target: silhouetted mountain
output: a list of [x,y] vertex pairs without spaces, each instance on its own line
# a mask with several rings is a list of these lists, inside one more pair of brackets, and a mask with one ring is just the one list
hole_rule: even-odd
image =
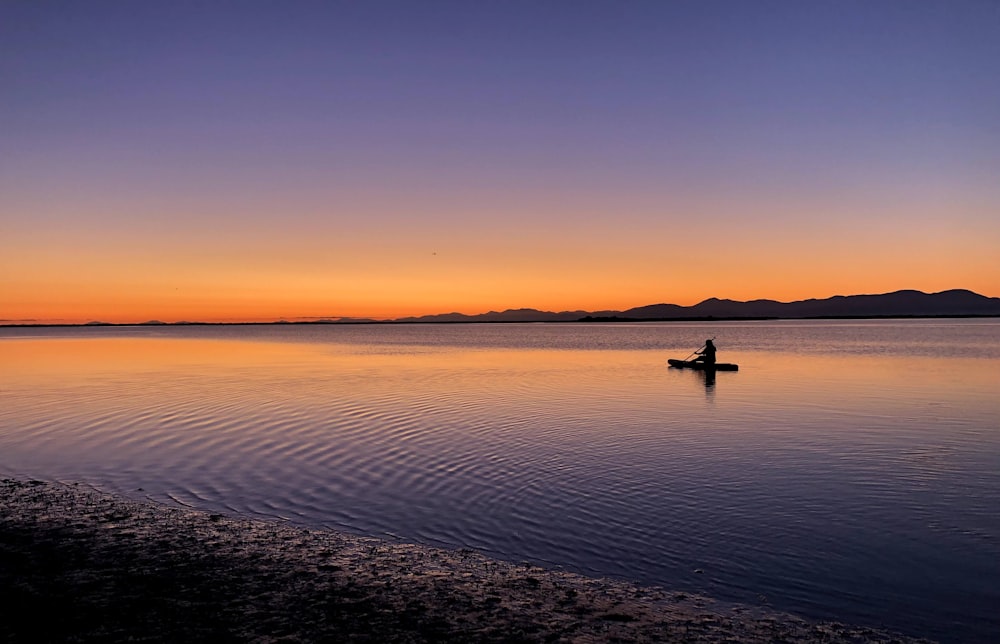
[[[663,303],[637,307],[622,311],[573,311],[551,312],[532,309],[513,309],[470,315],[457,312],[380,321],[364,318],[327,318],[305,321],[280,320],[272,324],[325,324],[420,323],[544,322],[674,320],[697,319],[762,319],[909,317],[948,317],[979,316],[1000,317],[1000,298],[984,296],[965,289],[954,289],[930,294],[914,290],[902,290],[889,293],[843,296],[787,302],[761,299],[744,302],[726,299],[710,298],[692,306]],[[109,322],[91,321],[83,326],[113,326]],[[164,325],[160,320],[149,320],[142,325]],[[175,325],[206,324],[186,321],[171,323]],[[32,321],[13,321],[19,325],[33,326]],[[0,326],[10,325],[11,320],[0,320]]]
[[797,317],[834,316],[926,316],[949,315],[1000,315],[1000,298],[988,298],[967,290],[955,289],[932,294],[911,290],[903,290],[880,295],[871,295],[839,296],[822,300],[808,300],[789,304],[789,312]]
[[886,294],[839,296],[823,299],[812,299],[785,303],[766,299],[745,301],[711,298],[689,307],[665,303],[648,305],[621,311],[605,311],[591,312],[579,311],[549,312],[532,309],[519,309],[473,315],[453,313],[399,319],[395,322],[546,322],[608,319],[631,320],[729,318],[797,318],[971,316],[1000,316],[1000,298],[989,298],[965,289],[956,289],[930,294],[914,290],[902,290]]
[[[403,318],[394,321],[399,322],[442,323],[465,322],[541,322],[576,321],[588,315],[603,315],[604,311],[596,314],[583,311],[547,312],[534,309],[511,309],[500,312],[494,311],[477,315],[468,315],[455,312],[442,314]],[[616,312],[606,312],[611,315]]]
[[837,296],[825,299],[812,299],[787,303],[765,300],[742,302],[727,300],[710,299],[689,308],[691,313],[698,316],[729,317],[768,317],[791,318],[828,317],[867,317],[977,315],[1000,315],[1000,298],[988,298],[967,290],[953,290],[932,294],[911,290],[903,290],[879,295]]
[[689,307],[685,307],[674,304],[661,303],[633,308],[617,314],[618,317],[624,317],[641,319],[660,318],[669,318],[687,315]]

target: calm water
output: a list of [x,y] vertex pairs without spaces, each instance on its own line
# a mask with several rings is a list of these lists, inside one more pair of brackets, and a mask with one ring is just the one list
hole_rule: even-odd
[[[101,489],[215,511],[223,510],[448,547],[472,547],[499,557],[624,578],[826,618],[876,625],[949,641],[996,641],[1000,627],[1000,319],[683,324],[145,327],[0,330],[0,475],[87,482]],[[740,371],[719,373],[714,384],[699,373],[666,368],[667,357],[685,357],[714,335],[721,360],[740,363]]]

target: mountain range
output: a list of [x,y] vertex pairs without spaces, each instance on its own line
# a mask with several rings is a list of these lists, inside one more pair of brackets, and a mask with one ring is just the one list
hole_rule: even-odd
[[1000,316],[1000,297],[987,297],[962,288],[934,293],[927,293],[915,290],[902,290],[883,294],[842,296],[786,302],[764,299],[745,301],[711,298],[692,306],[662,303],[636,307],[621,311],[572,311],[552,312],[533,309],[516,309],[472,315],[452,313],[402,318],[393,321],[410,323],[455,322],[533,322],[635,320],[736,319],[864,318],[875,317],[931,317]]

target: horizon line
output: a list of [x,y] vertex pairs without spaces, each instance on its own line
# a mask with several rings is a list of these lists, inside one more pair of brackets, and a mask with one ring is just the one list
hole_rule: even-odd
[[[387,318],[330,315],[312,316],[259,316],[240,318],[211,318],[164,321],[155,317],[144,320],[122,321],[90,320],[62,318],[20,318],[0,319],[0,327],[121,326],[247,325],[304,324],[376,324],[409,323],[486,323],[527,322],[531,320],[477,320],[473,318],[495,314],[530,312],[546,315],[581,315],[578,320],[538,320],[538,322],[565,322],[610,320],[625,321],[670,321],[780,319],[865,319],[895,317],[994,317],[991,313],[922,314],[914,315],[848,314],[808,316],[724,316],[702,315],[637,318],[621,317],[625,312],[637,309],[661,306],[672,306],[690,310],[709,302],[730,302],[736,304],[767,302],[779,304],[792,304],[855,297],[876,297],[907,293],[932,296],[955,292],[963,292],[994,301],[1000,297],[986,295],[964,288],[954,288],[935,292],[927,292],[916,289],[901,289],[879,293],[863,293],[783,301],[766,298],[743,300],[714,297],[705,298],[692,305],[680,305],[663,302],[640,305],[620,310],[605,309],[589,311],[582,309],[555,311],[528,307],[497,309],[468,314],[454,310],[445,312]],[[463,316],[467,320],[433,320],[446,316]]]

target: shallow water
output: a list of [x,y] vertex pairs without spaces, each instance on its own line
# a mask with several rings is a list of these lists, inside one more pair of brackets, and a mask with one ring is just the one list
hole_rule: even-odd
[[[824,618],[876,625],[950,641],[990,641],[1000,629],[1000,377],[1000,320],[913,320],[624,324],[40,328],[0,329],[0,474],[87,482],[106,490],[207,509],[283,518],[305,524],[450,547],[471,547],[500,557],[631,579]],[[667,357],[684,357],[714,335],[723,361],[740,363],[740,372],[720,372],[713,383],[701,373],[668,369]]]

